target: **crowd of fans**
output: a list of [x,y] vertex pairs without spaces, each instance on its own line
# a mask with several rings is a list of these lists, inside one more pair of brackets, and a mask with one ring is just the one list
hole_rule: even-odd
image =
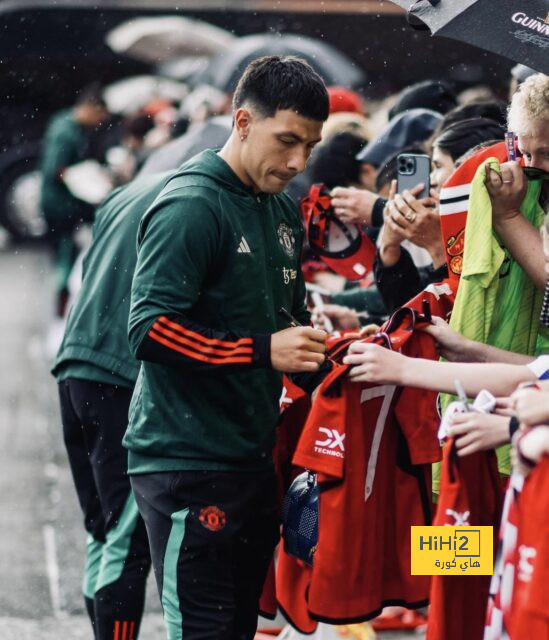
[[[322,139],[305,170],[286,189],[298,205],[313,184],[323,183],[331,195],[330,214],[349,227],[356,226],[376,248],[371,271],[358,280],[348,280],[327,265],[307,242],[303,254],[303,270],[309,289],[319,294],[323,303],[310,304],[314,326],[336,332],[355,332],[357,339],[373,334],[398,309],[430,286],[446,282],[457,284],[462,269],[449,265],[452,257],[464,259],[463,252],[449,255],[447,238],[441,230],[441,199],[451,213],[455,173],[486,150],[498,147],[497,162],[486,169],[485,185],[491,207],[490,234],[503,252],[505,265],[515,264],[532,288],[536,318],[529,318],[535,336],[520,348],[513,342],[499,342],[490,335],[467,334],[452,316],[434,317],[426,331],[435,338],[440,355],[449,362],[435,362],[414,358],[359,340],[352,344],[345,362],[352,366],[350,375],[354,381],[420,387],[448,394],[455,393],[454,380],[460,380],[469,398],[486,388],[498,397],[494,413],[465,412],[454,416],[446,433],[455,440],[459,457],[513,443],[513,473],[527,477],[549,451],[549,382],[545,332],[549,325],[549,296],[546,287],[549,259],[549,224],[539,228],[539,216],[526,217],[524,203],[546,216],[549,210],[549,77],[520,66],[514,70],[508,103],[494,96],[470,99],[471,92],[458,95],[443,81],[428,80],[409,87],[375,107],[355,92],[343,87],[330,87],[330,116],[324,125]],[[65,168],[86,158],[88,133],[109,117],[99,94],[86,92],[71,111],[58,116],[47,132],[43,166],[44,181],[42,203],[59,272],[57,313],[65,313],[68,273],[76,257],[73,236],[79,225],[92,221],[93,212],[71,194],[61,180]],[[130,157],[113,178],[113,186],[131,181],[166,143],[198,137],[198,144],[191,145],[193,153],[209,147],[222,146],[230,132],[230,125],[217,125],[219,117],[232,113],[229,97],[205,93],[180,106],[157,99],[124,120],[120,142]],[[397,184],[399,154],[429,155],[431,168],[428,185],[422,183],[399,192]],[[189,148],[178,144],[168,162],[172,170],[188,159]],[[516,162],[501,151],[506,131],[513,131]],[[530,622],[516,619],[516,638],[522,638]],[[406,614],[398,608],[383,614],[401,622]],[[500,465],[501,476],[506,482],[512,469]],[[549,565],[545,550],[538,550],[543,562]],[[476,215],[469,201],[468,217]],[[543,624],[549,620],[547,607]],[[207,132],[211,126],[215,141]]]

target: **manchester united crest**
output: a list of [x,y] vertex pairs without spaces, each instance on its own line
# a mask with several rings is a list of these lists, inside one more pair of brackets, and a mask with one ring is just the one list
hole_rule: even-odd
[[295,247],[295,238],[293,234],[293,231],[287,224],[283,223],[279,225],[277,232],[278,238],[281,245],[286,254],[290,257],[294,257]]
[[215,532],[220,530],[226,525],[226,514],[222,510],[215,506],[208,506],[201,509],[199,515],[199,520],[204,527],[209,530]]

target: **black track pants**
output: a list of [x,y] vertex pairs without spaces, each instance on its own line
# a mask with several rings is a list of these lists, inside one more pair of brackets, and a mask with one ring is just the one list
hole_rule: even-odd
[[88,534],[83,592],[97,640],[137,640],[144,605],[146,580],[150,567],[150,556],[145,527],[132,494],[127,469],[127,453],[121,443],[127,424],[132,389],[76,379],[68,379],[59,383],[59,390],[64,440],[74,481]]
[[274,476],[272,472],[258,473],[235,473],[211,471],[183,471],[135,475],[131,476],[132,487],[141,513],[146,523],[154,568],[169,640],[252,640],[257,627],[258,603],[265,578],[279,534]]

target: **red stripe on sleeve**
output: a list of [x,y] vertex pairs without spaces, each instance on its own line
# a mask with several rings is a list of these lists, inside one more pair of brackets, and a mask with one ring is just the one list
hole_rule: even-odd
[[205,344],[211,346],[224,347],[232,349],[245,346],[253,346],[253,338],[241,338],[235,341],[224,341],[206,337],[171,321],[166,316],[160,316],[159,321],[172,329],[183,333],[189,337],[204,343]]
[[167,329],[159,323],[155,322],[150,331],[154,330],[157,333],[176,342],[193,348],[205,354],[217,355],[221,357],[244,355],[253,355],[253,346],[237,346],[231,350],[221,349],[211,346],[205,346],[193,340],[190,340],[182,336],[177,332]]
[[150,338],[171,349],[187,356],[192,359],[211,364],[248,364],[252,363],[252,356],[224,357],[219,357],[207,356],[187,349],[176,343],[161,336],[151,329],[148,334]]

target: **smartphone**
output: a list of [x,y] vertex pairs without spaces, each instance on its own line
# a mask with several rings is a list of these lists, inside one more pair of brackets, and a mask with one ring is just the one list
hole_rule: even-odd
[[430,183],[431,161],[429,155],[421,154],[404,153],[397,156],[397,192],[402,193],[405,189],[409,190],[423,182],[424,187],[420,194],[416,195],[417,199],[427,198],[430,194]]
[[508,161],[515,161],[516,159],[515,140],[515,136],[513,132],[507,131],[505,134],[505,141],[507,149],[508,155]]

